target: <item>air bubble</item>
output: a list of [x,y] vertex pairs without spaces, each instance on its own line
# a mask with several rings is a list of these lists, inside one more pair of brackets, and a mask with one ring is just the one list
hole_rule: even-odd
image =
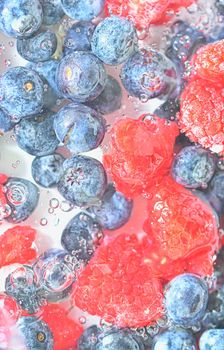
[[79,319],[79,321],[81,324],[85,324],[86,322],[86,317],[85,316],[81,316]]
[[49,214],[53,214],[54,213],[54,209],[53,208],[49,208],[48,210]]
[[49,221],[45,218],[41,218],[40,223],[41,226],[46,226],[48,222]]
[[6,67],[10,67],[11,65],[11,60],[9,59],[5,59],[5,61],[4,62]]
[[52,198],[49,203],[50,207],[54,209],[58,208],[59,206],[59,202],[57,198]]
[[21,183],[14,183],[16,184],[12,184],[9,188],[6,188],[6,195],[9,202],[15,206],[18,206],[22,204],[27,201],[28,196],[28,192],[25,186]]
[[66,201],[62,201],[60,205],[60,209],[64,212],[70,212],[74,207],[74,205],[70,202]]

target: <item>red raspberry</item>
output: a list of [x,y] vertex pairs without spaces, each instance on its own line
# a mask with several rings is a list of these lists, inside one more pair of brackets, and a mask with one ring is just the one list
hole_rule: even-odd
[[83,329],[81,325],[77,323],[66,315],[66,310],[62,307],[56,304],[50,304],[42,308],[43,313],[42,313],[41,317],[48,325],[53,335],[54,339],[54,350],[66,350],[75,349],[76,343],[78,339],[81,335],[83,331]]
[[20,264],[26,263],[36,258],[37,254],[35,249],[31,247],[35,239],[36,231],[29,226],[16,226],[4,232],[0,237],[0,248],[1,252],[0,259],[0,267],[15,263],[22,263]]
[[191,78],[202,78],[214,82],[224,84],[224,64],[223,60],[224,54],[224,40],[219,40],[221,41],[214,42],[199,48],[193,57],[191,62],[192,68]]
[[182,7],[188,7],[195,1],[193,0],[134,0],[106,0],[105,7],[106,15],[112,14],[127,18],[133,21],[137,29],[146,29],[152,24],[160,24],[169,21],[171,17],[170,11],[176,11]]
[[200,79],[190,82],[185,88],[181,96],[180,102],[180,112],[178,117],[180,129],[188,136],[191,141],[198,143],[205,148],[208,148],[212,151],[221,155],[224,155],[224,90],[220,87],[212,84],[205,80]]
[[12,298],[3,293],[1,293],[0,296],[0,327],[9,326],[15,324],[21,314],[21,311],[18,306],[15,300]]
[[151,243],[146,234],[138,236],[134,234],[130,235],[122,234],[115,238],[107,238],[98,249],[94,256],[83,272],[78,280],[74,285],[74,294],[73,296],[75,305],[93,315],[97,315],[101,317],[105,320],[121,327],[138,327],[150,325],[161,316],[163,298],[161,282],[152,275],[150,252]]
[[156,181],[168,173],[172,160],[174,143],[179,131],[177,125],[173,122],[168,122],[155,116],[149,116],[143,115],[137,120],[128,118],[118,121],[114,126],[112,130],[111,149],[110,153],[104,156],[104,165],[115,182],[118,190],[124,193],[128,198],[143,193]]
[[216,219],[210,208],[203,202],[189,191],[175,182],[172,178],[166,177],[160,185],[150,189],[150,194],[151,198],[148,201],[148,213],[149,217],[144,225],[144,229],[149,235],[156,247],[155,252],[158,256],[154,270],[161,276],[167,278],[173,277],[175,270],[194,272],[202,275],[207,274],[211,274],[213,270],[213,256],[219,247],[219,239]]

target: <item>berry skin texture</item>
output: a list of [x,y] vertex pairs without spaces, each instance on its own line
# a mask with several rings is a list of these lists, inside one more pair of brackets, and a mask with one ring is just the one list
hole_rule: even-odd
[[203,332],[199,341],[200,350],[224,350],[224,329],[211,329]]
[[180,184],[188,188],[192,188],[207,187],[208,182],[209,182],[214,174],[216,165],[215,163],[215,159],[209,152],[200,147],[196,146],[190,146],[182,149],[174,159],[172,170],[172,175],[175,180]]
[[222,172],[217,172],[210,183],[208,189],[208,199],[211,205],[215,210],[217,214],[221,216],[224,212],[224,173]]
[[123,119],[114,124],[111,134],[112,135],[110,147],[110,152],[104,156],[104,163],[105,167],[111,176],[116,185],[116,189],[124,194],[127,198],[131,198],[142,193],[144,194],[153,184],[160,181],[160,178],[167,174],[171,165],[175,140],[179,133],[176,123],[171,122],[167,123],[166,121],[155,116],[146,115],[142,115],[139,119],[135,120],[128,118]]
[[201,279],[195,275],[191,274],[183,274],[176,277],[166,286],[165,295],[165,300],[164,302],[167,316],[173,323],[182,326],[189,327],[194,325],[201,320],[205,313],[207,305],[208,299],[208,288],[205,282]]
[[[137,37],[135,29],[131,22],[123,18],[113,16],[105,19],[97,26],[93,34],[91,45],[93,53],[101,60],[106,64],[111,65],[117,65],[122,63],[127,60],[129,56],[133,53],[137,44]],[[107,43],[105,46],[105,42]]]
[[43,16],[43,25],[49,26],[57,23],[61,20],[64,15],[64,11],[62,10],[61,1],[59,0],[40,0],[41,6],[42,4]]
[[15,124],[10,116],[4,112],[4,111],[0,109],[0,135],[1,135],[11,130],[15,125]]
[[183,350],[196,350],[196,342],[191,332],[184,329],[174,328],[175,329],[170,329],[162,333],[154,338],[154,342],[152,350]]
[[156,320],[161,316],[163,299],[161,282],[153,276],[152,271],[151,264],[148,258],[151,243],[146,234],[141,238],[134,234],[130,235],[122,234],[115,238],[109,238],[102,243],[91,260],[74,285],[73,301],[75,305],[93,315],[100,316],[105,320],[120,327],[140,327],[152,324]]
[[46,322],[50,329],[53,335],[54,341],[54,345],[53,350],[61,350],[76,349],[76,345],[78,338],[82,335],[83,329],[81,325],[77,323],[66,314],[66,310],[58,304],[52,304],[43,307],[41,316],[42,320]]
[[213,43],[210,43],[198,49],[192,58],[191,64],[192,68],[192,72],[190,77],[193,79],[201,78],[216,83],[224,84],[224,68],[223,64],[224,48],[224,40],[220,40]]
[[158,255],[158,261],[154,268],[154,273],[169,279],[173,277],[177,274],[186,271],[202,275],[211,275],[213,272],[213,256],[219,247],[219,239],[216,219],[211,209],[203,202],[183,187],[175,182],[172,178],[165,177],[160,185],[150,189],[150,198],[148,201],[148,218],[144,224],[144,229],[147,233],[155,246],[155,251]]
[[214,85],[205,80],[200,79],[191,82],[186,86],[181,96],[180,101],[179,126],[180,128],[192,142],[199,143],[204,148],[208,148],[213,152],[223,155],[224,153],[224,108],[223,103],[224,99],[223,94],[223,89],[216,85]]
[[[54,348],[54,341],[53,336],[50,330],[48,325],[44,321],[39,319],[35,317],[22,317],[18,320],[17,325],[17,327],[20,332],[21,335],[27,350],[32,350],[36,349],[41,350],[53,350]],[[60,324],[59,320],[56,321]]]
[[40,4],[39,0],[34,0],[36,1],[30,0],[2,0],[0,4],[0,30],[4,32],[6,35],[19,38],[28,37],[37,31],[40,27],[42,23],[42,16],[43,16],[41,4]]
[[91,41],[95,26],[93,23],[85,21],[81,21],[72,25],[72,26],[67,32],[64,40],[63,49],[63,53],[66,55],[71,53],[75,51],[91,51]]
[[61,0],[61,4],[63,9],[67,16],[71,17],[73,19],[78,20],[89,21],[93,19],[100,14],[103,9],[104,4],[104,0]]
[[35,249],[30,246],[32,246],[36,236],[36,231],[29,226],[14,226],[13,228],[9,229],[3,233],[0,237],[0,247],[1,251],[0,262],[0,267],[15,263],[26,263],[36,258],[37,253]]

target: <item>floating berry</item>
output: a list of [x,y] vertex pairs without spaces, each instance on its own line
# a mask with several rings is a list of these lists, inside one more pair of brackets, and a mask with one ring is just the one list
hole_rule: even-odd
[[109,154],[105,155],[104,160],[104,164],[115,182],[117,190],[123,193],[128,197],[132,197],[145,192],[148,188],[168,172],[172,161],[173,152],[173,148],[175,140],[178,135],[178,128],[176,124],[172,122],[168,122],[155,116],[147,115],[143,115],[137,120],[126,118],[117,122],[112,130],[111,150]]
[[179,270],[197,273],[200,275],[212,274],[213,270],[213,256],[218,249],[219,245],[219,241],[216,218],[211,210],[206,204],[196,197],[190,192],[170,178],[166,176],[159,186],[151,187],[150,192],[151,197],[148,201],[148,214],[149,216],[144,225],[144,229],[149,235],[155,246],[155,256],[158,255],[157,263],[154,268],[154,274],[158,270],[158,274],[164,278],[169,278],[175,275],[179,268]]
[[94,256],[80,276],[78,280],[74,285],[74,303],[81,309],[90,313],[101,317],[107,321],[122,327],[138,327],[150,325],[161,316],[163,299],[161,282],[153,276],[149,254],[151,243],[147,235],[138,236],[134,234],[130,235],[122,234],[114,239],[105,240],[96,252]]
[[14,227],[5,231],[5,233],[0,236],[0,248],[1,252],[0,261],[0,267],[15,263],[25,263],[36,258],[36,250],[30,246],[32,246],[36,235],[36,231],[29,226],[14,226]]
[[81,335],[83,331],[82,325],[76,323],[75,321],[66,314],[66,310],[62,307],[56,304],[51,304],[43,307],[41,316],[42,320],[46,322],[50,329],[53,335],[54,339],[54,350],[66,350],[76,348],[76,343],[78,339]]
[[199,79],[189,83],[185,88],[181,96],[180,102],[180,113],[178,117],[180,128],[192,142],[198,143],[205,148],[208,148],[212,151],[221,155],[224,155],[224,110],[223,105],[224,101],[223,90],[222,88],[205,80]]

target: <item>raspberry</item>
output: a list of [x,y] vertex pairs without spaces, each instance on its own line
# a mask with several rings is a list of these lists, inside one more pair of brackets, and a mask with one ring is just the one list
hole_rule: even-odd
[[138,327],[150,325],[161,316],[163,298],[161,281],[153,276],[151,266],[150,251],[151,243],[147,236],[143,233],[140,237],[134,234],[122,234],[114,239],[105,240],[96,252],[94,256],[80,276],[78,280],[74,285],[74,292],[73,296],[75,305],[93,315],[97,315],[101,317],[105,320],[121,327]]
[[73,319],[69,318],[66,314],[66,310],[62,307],[56,304],[45,305],[42,310],[41,319],[47,323],[53,335],[54,339],[54,350],[68,350],[76,348],[76,343],[78,339],[81,336],[83,329],[81,325],[76,323]]
[[36,235],[36,231],[29,226],[14,226],[14,227],[4,232],[0,237],[0,248],[1,252],[0,259],[0,267],[15,263],[22,263],[20,264],[26,263],[36,258],[36,250],[31,247],[34,241]]
[[21,313],[21,312],[15,300],[9,296],[3,293],[1,293],[0,296],[0,327],[9,326],[15,324],[15,323],[18,319]]
[[168,21],[171,19],[171,15],[166,12],[172,11],[176,11],[182,7],[187,7],[191,5],[195,0],[135,0],[106,0],[105,5],[106,15],[112,14],[127,18],[133,21],[137,29],[146,29],[152,24],[160,24]]
[[224,65],[223,61],[224,53],[224,39],[216,42],[206,45],[198,49],[192,59],[191,66],[192,64],[192,71],[191,78],[202,78],[214,82],[224,84]]
[[173,122],[168,122],[155,116],[149,116],[143,115],[137,121],[129,118],[124,119],[117,122],[112,130],[111,149],[110,153],[104,156],[104,164],[116,184],[117,190],[124,193],[128,198],[143,193],[151,186],[168,172],[171,165],[173,154],[173,147],[177,136],[179,132],[177,125]]
[[212,151],[221,155],[224,155],[224,94],[223,96],[224,90],[220,87],[214,85],[205,80],[200,79],[190,82],[185,88],[181,96],[180,111],[178,118],[180,128],[191,141],[198,143],[205,148],[208,148]]
[[208,206],[190,192],[167,176],[160,185],[152,188],[150,193],[151,197],[148,201],[148,212],[149,216],[144,225],[144,229],[149,235],[156,247],[155,251],[159,258],[154,268],[158,270],[158,274],[163,277],[168,278],[177,272],[173,273],[175,268],[180,273],[185,271],[197,273],[201,275],[212,273],[212,258],[219,247],[219,241],[216,218]]

